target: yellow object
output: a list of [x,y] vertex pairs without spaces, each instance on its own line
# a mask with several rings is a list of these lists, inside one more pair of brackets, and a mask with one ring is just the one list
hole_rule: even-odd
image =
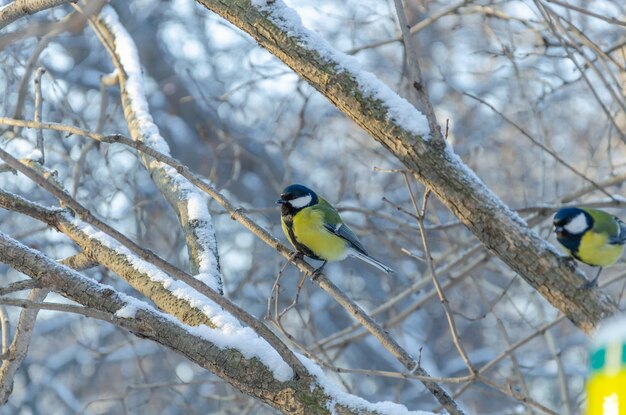
[[609,235],[604,233],[596,233],[592,231],[588,231],[582,236],[578,252],[578,256],[582,262],[596,266],[607,267],[614,264],[622,255],[624,251],[624,244],[609,244]]
[[[336,261],[345,259],[347,255],[347,251],[346,240],[341,238],[336,235],[329,232],[324,228],[324,218],[323,211],[309,207],[303,209],[293,216],[293,232],[298,242],[302,244],[308,248],[319,257],[325,260],[332,261]],[[291,239],[285,222],[281,221],[284,233],[288,236],[292,245],[297,246]]]
[[606,324],[599,330],[592,347],[590,359],[590,374],[587,384],[587,415],[626,415],[626,318],[621,317]]
[[392,269],[368,254],[356,235],[342,220],[337,210],[324,199],[305,186],[298,184],[292,184],[284,189],[276,203],[281,205],[281,223],[283,231],[298,253],[323,262],[323,264],[314,271],[319,274],[328,261],[340,261],[349,256],[355,257],[374,266],[387,273],[393,273]]

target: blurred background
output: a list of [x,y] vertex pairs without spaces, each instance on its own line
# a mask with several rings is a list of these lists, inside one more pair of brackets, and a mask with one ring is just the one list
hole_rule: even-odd
[[[275,202],[283,186],[297,182],[311,187],[336,206],[371,254],[397,270],[389,277],[351,258],[325,267],[327,276],[381,323],[434,376],[453,378],[469,374],[454,343],[426,261],[412,197],[420,207],[425,188],[403,172],[401,163],[277,59],[236,28],[191,0],[111,2],[138,47],[151,113],[174,156],[208,179],[260,224],[284,241]],[[594,203],[626,219],[621,197],[626,176],[626,81],[626,4],[618,0],[569,0],[565,8],[556,1],[408,1],[406,6],[415,48],[435,111],[455,151],[496,194],[553,244],[550,226],[553,210],[567,203]],[[524,396],[562,415],[581,413],[586,370],[587,338],[512,271],[480,246],[477,240],[432,196],[425,211],[426,238],[465,351],[487,380],[444,383],[469,414],[543,413],[510,395]],[[99,321],[65,313],[41,311],[28,357],[16,378],[13,395],[0,414],[271,414],[273,410],[241,393],[179,355]],[[100,78],[114,70],[107,53],[90,27],[73,21],[66,5],[22,19],[0,31],[0,117],[34,118],[33,69],[42,67],[43,120],[75,125],[92,131],[128,134],[116,87],[101,87]],[[57,171],[59,181],[98,217],[175,264],[188,267],[187,248],[175,214],[159,193],[134,152],[117,145],[96,145],[84,138],[44,130],[47,168]],[[420,410],[436,410],[437,404],[419,382],[367,371],[403,372],[402,366],[354,321],[337,303],[313,283],[305,281],[297,305],[281,316],[282,329],[294,338],[293,349],[308,352],[325,364],[325,371],[349,392],[373,401],[392,400]],[[304,4],[288,0],[308,28],[322,35],[336,50],[348,53],[404,98],[420,107],[406,76],[405,56],[393,1],[320,0]],[[226,296],[258,317],[272,320],[294,301],[300,274],[265,244],[211,202]],[[0,211],[0,230],[58,260],[78,252],[71,240],[38,222],[12,212]],[[57,205],[55,200],[21,175],[0,173],[0,187],[46,205]],[[27,157],[35,147],[35,131],[0,126],[3,147],[17,157]],[[600,284],[624,307],[625,268],[622,261],[602,274]],[[135,294],[122,280],[100,266],[84,273],[131,295]],[[2,265],[0,279],[2,286],[26,277]],[[2,318],[14,325],[21,309],[2,306]],[[613,201],[590,185],[592,181],[606,188]],[[363,369],[366,373],[338,373],[338,369]],[[280,275],[278,298],[272,288]],[[60,296],[50,295],[49,301],[64,302]],[[596,270],[584,268],[591,278]]]

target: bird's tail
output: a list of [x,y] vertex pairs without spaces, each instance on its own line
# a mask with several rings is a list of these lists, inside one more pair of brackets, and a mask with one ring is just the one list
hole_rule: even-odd
[[395,271],[376,259],[368,255],[358,251],[351,249],[348,255],[355,257],[374,266],[387,273],[392,273]]

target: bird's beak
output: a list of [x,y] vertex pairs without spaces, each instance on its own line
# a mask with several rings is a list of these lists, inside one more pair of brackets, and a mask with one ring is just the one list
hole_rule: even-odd
[[277,199],[275,203],[281,205],[288,203],[286,202],[288,201],[281,199]]
[[562,236],[563,232],[564,232],[564,228],[561,226],[557,226],[554,228],[554,232],[557,236],[558,237]]

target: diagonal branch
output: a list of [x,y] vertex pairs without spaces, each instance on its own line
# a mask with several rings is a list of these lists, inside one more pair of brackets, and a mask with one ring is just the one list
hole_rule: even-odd
[[[30,343],[35,322],[39,309],[24,309],[20,314],[15,334],[12,342],[6,354],[7,358],[3,360],[0,369],[0,405],[6,404],[12,392],[15,374],[20,367],[27,354]],[[39,302],[43,301],[49,292],[49,289],[35,288],[29,293],[28,301]]]
[[[140,158],[157,188],[176,212],[184,232],[192,274],[219,293],[223,294],[222,282],[216,238],[206,196],[174,170],[142,153]],[[160,133],[150,114],[143,88],[143,79],[138,54],[133,40],[118,19],[116,12],[110,6],[105,6],[97,18],[90,17],[89,21],[109,53],[115,67],[121,92],[121,101],[129,132],[134,141],[143,143],[169,156],[169,147]]]
[[[119,135],[105,136],[80,129],[77,127],[53,123],[36,123],[27,121],[15,120],[0,117],[0,124],[13,125],[31,128],[47,128],[59,131],[63,131],[88,137],[103,142],[124,144],[148,155],[153,158],[174,168],[177,172],[214,199],[228,211],[233,219],[238,221],[263,241],[297,266],[299,270],[309,276],[313,275],[314,268],[301,259],[294,259],[291,250],[281,243],[263,228],[256,223],[239,208],[235,207],[228,199],[214,188],[195,175],[185,166],[172,157],[162,154],[143,143]],[[423,369],[407,351],[403,349],[393,337],[386,332],[384,328],[365,312],[333,283],[324,274],[320,274],[314,281],[325,291],[330,295],[354,318],[364,327],[400,362],[408,369],[424,378],[428,378],[429,374]],[[451,413],[462,413],[457,404],[442,387],[433,381],[423,380],[424,384],[446,409]],[[81,241],[71,236],[75,233],[62,229],[80,245]],[[0,191],[0,207],[4,204],[1,190]],[[67,203],[72,208],[73,200]],[[106,256],[98,261],[106,261]],[[4,151],[0,150],[0,159]],[[66,199],[65,195],[57,195]]]
[[213,337],[203,328],[189,327],[137,300],[115,291],[110,287],[93,281],[12,239],[0,232],[0,261],[22,272],[68,298],[101,313],[102,318],[141,337],[157,342],[185,356],[197,364],[211,371],[242,391],[288,414],[329,414],[430,415],[424,412],[410,412],[403,406],[386,402],[379,404],[371,403],[352,395],[336,391],[332,382],[324,377],[319,368],[302,357],[313,376],[287,380],[278,380],[271,371],[257,359],[245,356],[236,349],[220,347],[218,337]]
[[35,1],[31,0],[16,0],[0,8],[0,30],[11,23],[21,18],[38,12],[47,9],[59,6],[65,3],[75,2],[77,0],[39,0]]
[[396,156],[413,175],[433,192],[478,238],[484,245],[521,276],[548,301],[585,332],[590,333],[600,320],[616,312],[616,306],[607,295],[596,289],[582,290],[587,278],[555,249],[528,227],[526,223],[497,197],[461,160],[449,146],[427,139],[428,128],[426,118],[371,74],[363,71],[355,59],[335,51],[318,35],[303,27],[296,13],[278,0],[256,8],[247,0],[220,1],[216,0],[197,0],[200,4],[221,16],[250,35],[261,45],[290,67]]
[[[37,171],[21,163],[4,150],[0,149],[0,158],[19,171],[56,197],[64,204],[73,210],[78,217],[96,229],[110,236],[114,242],[118,242],[134,256],[138,257],[152,268],[153,266],[165,276],[170,275],[183,282],[223,308],[252,329],[269,343],[293,369],[297,375],[307,377],[307,371],[289,348],[266,326],[244,310],[226,299],[203,282],[184,272],[147,249],[141,247],[122,234],[95,217],[83,206],[61,189],[48,181]],[[47,215],[51,212],[43,206],[30,203],[24,199],[0,191],[8,199],[6,207],[12,210],[20,211],[45,221]],[[92,251],[93,259],[102,264],[114,262],[111,266],[116,264],[116,252],[110,255],[97,256]],[[150,271],[144,271],[145,277],[139,279],[143,282],[147,280],[162,286],[169,292],[163,278],[152,280]],[[55,210],[51,213],[64,217],[68,227],[74,228],[78,227],[66,212]],[[93,228],[83,230],[82,237],[91,240],[95,232]],[[100,242],[99,246],[115,250],[108,241]],[[145,293],[148,297],[153,292],[149,290]],[[83,250],[88,252],[89,248],[83,246]],[[75,232],[68,232],[69,237]]]

